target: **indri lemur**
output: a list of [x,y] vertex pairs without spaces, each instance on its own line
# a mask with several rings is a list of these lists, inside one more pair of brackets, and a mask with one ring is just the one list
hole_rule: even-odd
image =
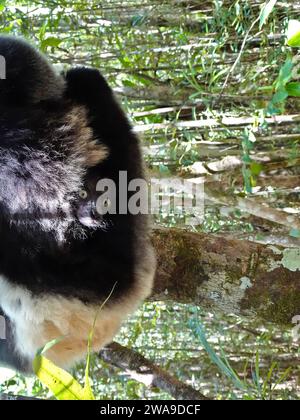
[[[5,339],[0,339],[0,365],[7,364],[21,371],[30,372],[33,359],[37,350],[53,339],[63,337],[45,355],[59,366],[70,366],[85,356],[88,337],[97,311],[105,299],[111,294],[109,300],[99,312],[94,332],[93,349],[97,351],[111,340],[128,314],[134,311],[143,299],[150,294],[155,270],[155,259],[149,237],[148,217],[142,214],[98,213],[96,206],[98,180],[112,179],[118,188],[120,171],[126,171],[128,181],[144,177],[143,164],[138,140],[106,81],[97,70],[89,68],[72,68],[64,74],[57,74],[47,60],[25,41],[7,36],[0,36],[0,54],[5,61],[6,77],[0,80],[0,312],[5,318]],[[128,201],[134,193],[128,192]]]

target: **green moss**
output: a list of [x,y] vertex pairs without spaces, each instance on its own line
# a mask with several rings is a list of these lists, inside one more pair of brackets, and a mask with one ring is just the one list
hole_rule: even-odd
[[292,317],[295,315],[300,314],[300,294],[293,291],[291,293],[287,294],[280,298],[275,302],[266,305],[262,308],[257,311],[258,315],[264,319],[278,324],[287,325],[287,324],[292,325]]
[[273,276],[268,275],[259,279],[254,283],[253,287],[246,290],[245,296],[241,303],[242,310],[251,310],[256,312],[259,317],[271,322],[284,325],[291,324],[293,316],[300,314],[300,289],[297,283],[293,284],[291,281],[290,274],[283,270],[278,269],[273,272]]

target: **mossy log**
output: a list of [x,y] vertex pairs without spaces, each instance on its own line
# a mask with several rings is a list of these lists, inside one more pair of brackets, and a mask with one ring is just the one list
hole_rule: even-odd
[[187,232],[179,229],[158,229],[153,231],[153,241],[157,254],[158,264],[152,300],[168,300],[199,305],[204,309],[212,312],[218,310],[227,313],[259,317],[265,321],[280,324],[291,324],[295,316],[300,315],[300,249],[294,248],[282,248],[269,245],[262,245],[246,241],[232,240],[213,235]]

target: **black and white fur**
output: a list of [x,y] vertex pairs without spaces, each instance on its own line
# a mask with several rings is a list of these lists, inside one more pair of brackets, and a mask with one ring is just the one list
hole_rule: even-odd
[[128,180],[145,177],[139,143],[126,117],[114,98],[110,87],[97,70],[88,68],[73,68],[64,75],[58,75],[43,56],[22,40],[10,37],[0,36],[0,54],[6,59],[6,79],[0,81],[0,311],[6,318],[6,340],[0,340],[0,364],[7,364],[23,371],[31,371],[31,364],[37,350],[51,340],[63,336],[62,340],[45,354],[59,366],[70,366],[85,356],[88,336],[98,309],[113,289],[112,296],[98,315],[92,347],[96,351],[111,341],[124,319],[150,294],[155,270],[155,260],[149,237],[147,216],[126,214],[104,215],[95,212],[96,182],[104,178],[113,179],[118,186],[119,171],[127,171]]

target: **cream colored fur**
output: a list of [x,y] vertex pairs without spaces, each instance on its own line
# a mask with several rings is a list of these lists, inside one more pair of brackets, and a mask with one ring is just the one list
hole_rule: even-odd
[[[65,297],[52,295],[35,297],[28,290],[22,287],[12,285],[4,277],[0,277],[0,305],[5,313],[13,322],[15,326],[16,351],[21,355],[33,360],[37,350],[53,339],[65,336],[60,342],[46,352],[46,356],[59,366],[66,367],[70,366],[84,357],[87,350],[87,342],[96,314],[100,307],[102,302],[97,305],[87,305],[77,299],[69,299]],[[136,274],[136,280],[134,288],[128,292],[128,294],[118,301],[108,302],[98,314],[92,345],[93,351],[98,351],[111,341],[119,329],[123,320],[138,307],[142,300],[150,294],[152,286],[155,268],[155,259],[150,247],[149,253],[143,265]]]

